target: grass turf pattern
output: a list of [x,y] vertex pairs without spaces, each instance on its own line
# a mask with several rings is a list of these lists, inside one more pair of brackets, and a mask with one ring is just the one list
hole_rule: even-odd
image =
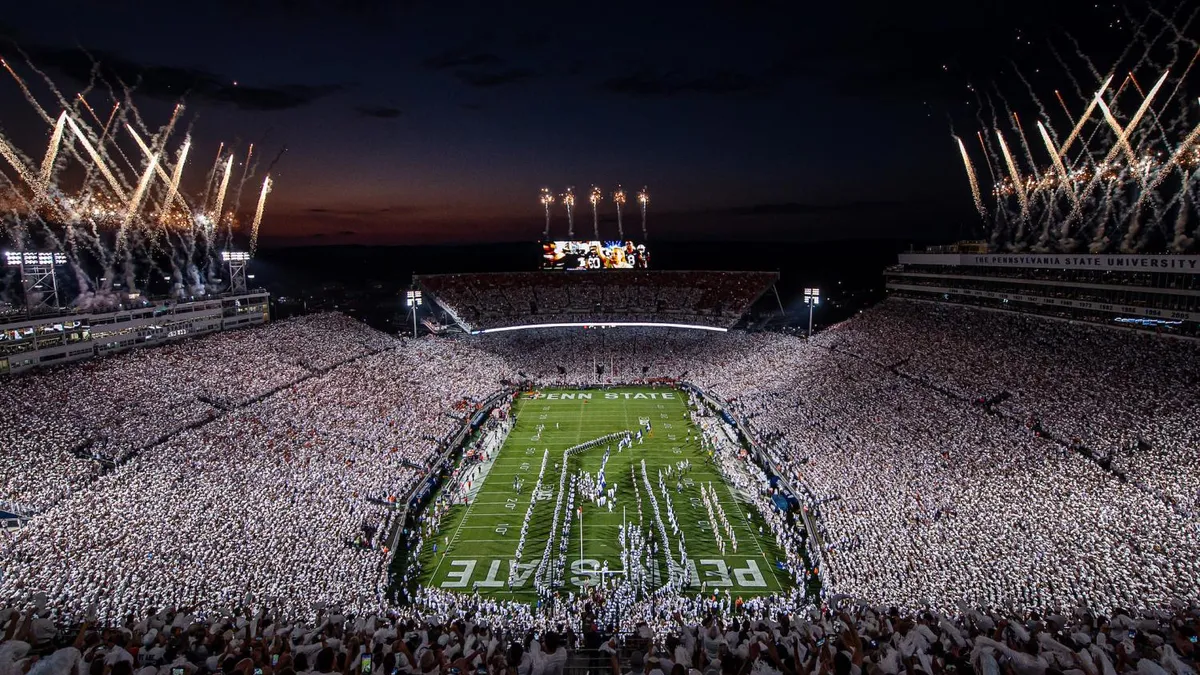
[[[639,465],[643,458],[668,531],[672,555],[676,557],[679,537],[672,534],[663,499],[669,498],[686,540],[685,550],[694,567],[694,590],[727,590],[734,596],[748,597],[776,592],[790,586],[788,575],[776,567],[782,555],[756,508],[742,501],[721,477],[688,414],[686,392],[677,389],[640,387],[584,390],[550,389],[521,394],[513,407],[515,424],[491,467],[467,504],[454,505],[441,521],[439,533],[427,539],[420,554],[424,571],[422,581],[426,586],[533,603],[535,570],[543,555],[548,537],[555,536],[550,564],[558,565],[561,532],[551,533],[564,449],[614,432],[639,430],[641,420],[650,419],[652,432],[620,453],[614,440],[605,473],[607,485],[618,489],[612,511],[576,494],[575,509],[582,508],[582,519],[573,513],[566,558],[566,590],[578,591],[582,585],[595,583],[605,561],[611,571],[621,569],[619,529],[623,521],[639,524],[637,490],[642,492],[642,528],[659,541],[652,510]],[[727,536],[725,554],[719,550],[698,486],[711,482],[739,544],[734,553]],[[515,576],[509,573],[545,450],[549,454],[538,501],[534,505],[524,548]],[[583,470],[595,475],[604,459],[605,443],[569,457],[570,474]],[[658,471],[690,459],[688,472],[665,479],[668,495],[659,489]],[[658,578],[665,580],[669,574],[663,550],[655,555]],[[516,475],[524,480],[520,495],[513,489]]]

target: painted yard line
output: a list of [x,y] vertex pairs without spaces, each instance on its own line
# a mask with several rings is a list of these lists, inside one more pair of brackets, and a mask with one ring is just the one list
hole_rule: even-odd
[[[758,537],[751,530],[751,539],[755,544],[775,579],[777,584],[782,588],[786,587],[780,580],[776,571],[776,567],[770,561],[762,547]],[[751,521],[745,511],[740,503],[737,503],[736,506],[747,524]],[[737,501],[736,495],[733,492],[731,485],[726,481],[722,481],[733,499]]]
[[[474,500],[468,503],[467,508],[455,531],[450,543],[438,564],[430,576],[431,580],[436,578],[437,573],[449,554],[453,548],[459,541],[459,535],[463,526],[468,520],[475,505]],[[488,474],[484,474],[479,490],[483,489],[487,482]],[[436,545],[436,534],[433,541]]]
[[[464,554],[454,554],[460,557],[473,557],[477,558],[484,557],[498,558],[507,560],[513,557],[509,554],[497,553],[495,554],[476,554],[472,555]],[[584,539],[585,544],[592,542],[601,542],[609,544],[612,549],[616,551],[616,544],[612,538],[590,538],[585,536]],[[463,543],[503,543],[493,537],[488,539],[465,539],[459,540]],[[577,543],[579,538],[573,538],[573,542]],[[570,554],[567,559],[571,559]],[[537,559],[540,561],[540,555]],[[578,557],[577,553],[574,557]]]

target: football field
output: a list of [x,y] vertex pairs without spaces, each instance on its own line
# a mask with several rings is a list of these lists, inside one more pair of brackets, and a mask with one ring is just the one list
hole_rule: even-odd
[[[515,425],[481,483],[474,487],[468,503],[451,507],[436,535],[427,539],[421,556],[425,586],[533,602],[535,570],[549,544],[552,564],[558,565],[566,498],[558,512],[558,532],[553,533],[564,450],[610,433],[639,430],[649,420],[652,431],[619,453],[615,440],[568,457],[569,474],[599,472],[607,446],[612,448],[603,473],[608,487],[617,489],[612,509],[577,495],[568,534],[565,581],[568,591],[596,583],[601,568],[620,574],[621,563],[619,529],[624,522],[650,532],[660,541],[641,468],[642,459],[659,505],[674,558],[683,540],[695,589],[721,590],[743,598],[786,589],[790,579],[776,566],[782,555],[768,529],[761,535],[762,516],[723,481],[688,414],[687,393],[678,389],[641,387],[600,390],[549,389],[520,395],[513,407]],[[700,486],[711,484],[726,518],[715,528],[701,499]],[[532,516],[515,573],[510,573],[527,511]],[[669,573],[665,553],[658,551],[652,576],[664,581]],[[683,537],[674,534],[666,516],[665,500],[669,498]],[[544,456],[545,468],[537,500],[531,503]],[[673,468],[664,489],[659,485],[658,473]],[[721,553],[714,529],[726,540],[725,551]],[[686,459],[691,467],[681,474],[678,467]],[[730,529],[737,541],[738,551],[732,550]],[[513,485],[518,476],[523,484],[519,494]],[[641,520],[638,514],[639,496],[642,504]]]

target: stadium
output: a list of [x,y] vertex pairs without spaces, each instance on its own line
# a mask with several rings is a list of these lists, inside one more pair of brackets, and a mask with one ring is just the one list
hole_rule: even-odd
[[[56,620],[109,623],[153,607],[187,607],[194,620],[218,621],[240,605],[294,627],[329,615],[423,617],[463,612],[479,621],[545,630],[585,617],[610,634],[670,634],[676,615],[699,617],[712,610],[770,617],[855,596],[880,607],[923,607],[949,617],[970,608],[1021,606],[1052,612],[1078,607],[1115,615],[1197,601],[1197,401],[1196,343],[1083,322],[1057,323],[1032,313],[895,297],[815,336],[728,329],[738,317],[713,307],[745,307],[762,293],[772,277],[688,272],[689,287],[674,273],[633,272],[646,303],[625,297],[627,283],[600,277],[628,272],[600,270],[564,282],[562,272],[518,273],[511,285],[467,274],[419,280],[439,318],[462,316],[463,330],[398,339],[336,314],[319,314],[217,333],[9,377],[3,387],[4,504],[10,528],[2,586],[3,596],[53,610]],[[531,294],[539,312],[572,326],[546,327],[512,293]],[[488,334],[480,326],[526,328]],[[472,295],[485,287],[507,300]],[[1098,355],[1120,368],[1096,368]]]
[[[784,306],[783,270],[657,267],[670,243],[647,233],[648,187],[631,194],[591,188],[592,235],[576,234],[574,188],[542,189],[529,220],[546,227],[527,247],[540,266],[476,272],[450,268],[403,277],[401,330],[380,330],[341,310],[275,315],[276,297],[252,281],[272,264],[256,254],[266,198],[281,177],[222,141],[199,198],[179,191],[192,136],[174,138],[180,105],[155,133],[134,113],[113,129],[56,93],[62,111],[38,108],[52,140],[40,164],[1,137],[6,185],[0,353],[0,675],[901,675],[1196,675],[1200,607],[1200,258],[1188,230],[1200,215],[1194,195],[1200,127],[1153,122],[1173,146],[1138,165],[1135,155],[1159,141],[1134,133],[1167,73],[1146,94],[1129,73],[1144,105],[1121,108],[1103,77],[1085,151],[1073,160],[1068,151],[1093,108],[1065,142],[1040,126],[1057,173],[978,135],[995,187],[987,204],[968,150],[956,139],[987,237],[909,248],[876,272],[885,300],[814,324],[830,297],[811,284]],[[425,65],[433,71],[500,57],[458,54]],[[255,112],[298,105],[293,99],[252,99]],[[361,116],[392,120],[399,109],[362,108]],[[601,202],[615,209],[615,228],[598,216]],[[20,72],[3,64],[33,103]]]

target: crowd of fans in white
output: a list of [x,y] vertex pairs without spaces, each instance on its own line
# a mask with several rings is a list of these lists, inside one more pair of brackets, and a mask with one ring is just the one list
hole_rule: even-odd
[[670,322],[723,327],[732,326],[745,314],[751,304],[770,287],[777,275],[761,272],[647,271],[624,270],[611,274],[548,274],[535,273],[452,274],[423,277],[420,284],[446,305],[452,307],[457,318],[474,330],[543,323],[620,321],[627,322]]
[[[392,339],[337,315],[318,315],[23,377],[0,384],[0,485],[6,503],[36,513],[29,524],[0,541],[0,598],[25,606],[41,592],[61,623],[93,615],[111,625],[135,613],[139,638],[156,619],[140,619],[147,608],[186,607],[212,618],[237,607],[269,607],[286,622],[312,618],[314,606],[339,604],[357,618],[388,610],[384,547],[351,545],[357,533],[387,531],[390,498],[403,498],[476,404],[507,382],[576,383],[669,378],[691,382],[724,399],[819,515],[822,577],[829,589],[877,604],[931,608],[958,618],[889,618],[862,607],[852,619],[881,639],[875,668],[890,673],[884,641],[904,660],[941,642],[976,660],[993,650],[1022,674],[1043,672],[1030,659],[1070,658],[1042,638],[1088,646],[1075,634],[1012,624],[992,634],[1002,617],[962,614],[959,604],[1054,609],[1113,662],[1176,641],[1167,616],[1127,624],[1161,638],[1099,641],[1099,635],[1127,627],[1111,613],[1200,601],[1200,440],[1195,345],[975,310],[891,301],[811,341],[770,333],[705,333],[656,329],[533,332],[457,338]],[[698,619],[708,608],[699,600],[676,596],[646,609],[659,631],[676,609]],[[408,617],[435,607],[445,618],[469,605],[430,591]],[[311,647],[343,630],[333,624],[288,629]],[[679,635],[697,657],[718,641],[694,624]],[[752,630],[735,630],[728,650],[753,649]],[[746,611],[796,609],[796,602],[753,601]],[[1085,675],[1109,673],[1090,647],[1090,665],[1071,661]],[[800,640],[836,633],[814,622]],[[814,641],[800,654],[800,663],[821,651]],[[226,634],[214,656],[240,640]],[[1023,647],[1036,632],[1040,655]],[[389,631],[382,618],[369,631]]]
[[115,358],[94,361],[8,381],[0,390],[0,503],[21,512],[39,512],[88,482],[97,472],[97,463],[88,458],[119,461],[217,413],[219,409],[239,405],[346,360],[384,348],[395,340],[342,315],[320,314],[247,331],[226,332],[201,340],[187,341],[149,350],[135,350]]
[[531,628],[528,608],[468,608],[450,594],[440,594],[446,613],[436,616],[405,611],[357,616],[338,607],[320,609],[313,620],[295,621],[269,611],[196,613],[189,609],[155,609],[130,615],[109,628],[86,622],[68,629],[30,612],[0,609],[0,673],[39,675],[261,675],[562,675],[573,660],[583,670],[614,675],[902,675],[1116,675],[1195,675],[1197,613],[1179,607],[1143,614],[1121,611],[1106,613],[1084,608],[1066,614],[966,609],[950,614],[834,600],[832,609],[785,611],[766,600],[753,600],[735,613],[710,601],[663,600],[677,609],[654,621],[664,626],[659,634],[645,621],[622,640],[606,635],[595,620],[604,598],[587,599],[570,622],[539,630]]

